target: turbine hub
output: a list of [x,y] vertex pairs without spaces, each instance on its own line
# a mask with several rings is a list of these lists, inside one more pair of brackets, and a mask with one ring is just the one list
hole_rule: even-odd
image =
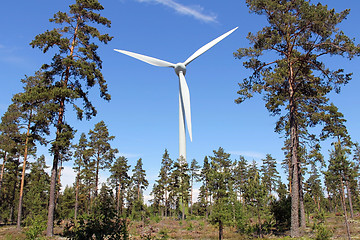
[[176,67],[174,68],[177,75],[179,75],[179,72],[182,71],[185,76],[186,72],[186,66],[182,63],[178,63],[174,66]]

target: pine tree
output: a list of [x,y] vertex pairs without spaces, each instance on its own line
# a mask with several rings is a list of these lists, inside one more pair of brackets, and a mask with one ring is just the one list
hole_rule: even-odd
[[313,205],[316,206],[318,211],[320,212],[321,207],[320,204],[321,200],[324,196],[323,195],[323,191],[321,185],[321,181],[319,173],[316,167],[313,165],[311,170],[309,173],[310,175],[308,179],[305,183],[305,189],[313,201]]
[[128,160],[123,156],[119,156],[116,160],[110,169],[111,174],[110,177],[110,182],[115,186],[116,192],[116,208],[117,214],[118,214],[122,215],[123,213],[124,200],[125,196],[125,191],[127,187],[129,184],[130,178],[128,174],[128,171],[130,167],[130,165],[128,165]]
[[190,209],[191,216],[193,213],[193,199],[192,201],[193,195],[193,193],[194,179],[196,183],[197,182],[200,180],[200,176],[199,171],[201,167],[199,166],[197,161],[195,160],[197,159],[193,159],[191,162],[189,170],[190,176],[191,189],[190,202]]
[[[274,115],[280,115],[285,109],[288,114],[283,114],[280,118],[277,125],[288,125],[288,131],[283,127],[279,128],[288,132],[290,141],[290,151],[292,181],[291,188],[292,209],[291,222],[291,237],[300,237],[299,224],[299,171],[300,163],[297,151],[299,146],[299,140],[300,130],[306,130],[308,126],[314,126],[321,121],[317,113],[323,111],[322,107],[328,105],[328,100],[325,96],[333,90],[340,91],[340,86],[346,84],[351,78],[351,74],[344,74],[342,69],[332,71],[326,67],[325,63],[320,61],[323,55],[339,55],[351,58],[359,53],[360,47],[355,45],[351,39],[338,29],[337,25],[343,21],[349,13],[349,9],[339,13],[320,4],[314,5],[305,0],[283,0],[279,1],[269,0],[247,0],[246,2],[251,12],[261,15],[265,15],[269,24],[256,34],[249,33],[248,37],[253,47],[239,49],[235,56],[240,59],[244,57],[250,57],[248,61],[244,62],[245,67],[254,71],[252,75],[239,84],[240,88],[238,92],[241,96],[235,101],[239,104],[256,93],[264,93],[267,109]],[[275,53],[262,58],[265,51]]]
[[140,201],[142,192],[142,190],[145,190],[149,184],[146,178],[146,174],[144,168],[143,170],[143,165],[142,160],[143,159],[139,158],[133,170],[132,169],[133,174],[131,178],[132,181],[136,187],[137,193],[137,200]]
[[190,193],[190,177],[188,173],[189,169],[188,163],[187,163],[185,159],[181,156],[174,164],[174,167],[171,176],[171,186],[172,192],[171,194],[177,209],[178,209],[181,215],[181,219],[185,221],[185,216],[187,215],[188,209],[188,205],[190,196],[189,191]]
[[101,121],[95,125],[94,130],[89,130],[89,137],[90,139],[89,144],[91,147],[93,155],[92,157],[95,162],[95,187],[94,191],[96,196],[97,196],[99,180],[99,170],[109,169],[115,156],[118,151],[116,148],[111,148],[110,141],[114,140],[115,137],[109,135],[108,129],[104,122],[105,121]]
[[12,100],[19,108],[20,113],[19,118],[19,126],[24,128],[23,139],[24,137],[23,154],[23,166],[20,187],[17,222],[17,229],[21,230],[23,195],[23,191],[25,182],[25,173],[28,155],[35,146],[35,140],[42,144],[46,144],[47,143],[43,136],[49,134],[49,126],[52,119],[52,115],[49,109],[50,100],[47,94],[47,90],[49,86],[46,81],[44,81],[43,73],[39,71],[34,75],[36,76],[27,77],[21,81],[24,83],[24,91],[15,95]]
[[26,183],[24,191],[24,196],[26,196],[24,199],[24,216],[26,216],[26,219],[34,219],[39,216],[41,220],[46,220],[46,210],[48,202],[49,194],[50,178],[46,171],[47,165],[46,167],[45,158],[42,154],[36,161],[30,164],[30,172],[26,179]]
[[217,151],[213,149],[214,156],[210,156],[211,161],[210,174],[210,180],[209,185],[214,198],[213,200],[214,202],[212,210],[210,217],[210,223],[219,225],[219,240],[223,239],[223,232],[224,226],[228,224],[232,219],[232,205],[233,205],[231,196],[233,193],[233,183],[232,174],[231,170],[232,162],[230,158],[230,154],[226,153],[223,148],[220,147]]
[[266,188],[268,190],[268,194],[270,194],[271,195],[273,191],[277,188],[277,182],[278,184],[280,178],[279,173],[276,169],[276,160],[269,154],[267,154],[265,159],[262,159],[263,164],[262,164],[261,168],[262,176],[262,180],[261,178],[262,183]]
[[6,163],[7,163],[9,158],[14,157],[12,156],[17,155],[20,150],[21,144],[21,139],[19,122],[20,112],[17,104],[11,104],[7,110],[4,114],[1,119],[0,128],[0,148],[2,151],[3,162],[2,165],[0,179],[0,195],[1,197],[4,176]]
[[234,184],[234,188],[238,193],[241,202],[244,203],[243,198],[243,196],[245,185],[247,181],[247,172],[248,164],[246,159],[242,156],[240,156],[239,161],[235,161],[234,164],[233,172]]
[[201,195],[205,198],[201,201],[203,201],[205,205],[206,214],[206,218],[208,218],[209,212],[209,202],[210,204],[209,198],[211,194],[210,187],[210,164],[207,156],[206,155],[203,162],[203,166],[201,170],[201,180],[203,184],[200,190],[200,195]]
[[[95,171],[93,171],[95,164],[95,162],[91,161],[90,158],[93,154],[93,150],[89,146],[88,140],[87,139],[85,133],[82,133],[80,137],[78,145],[73,145],[74,150],[74,165],[75,163],[74,169],[76,173],[75,186],[75,202],[74,217],[75,221],[77,220],[79,204],[79,198],[87,199],[87,201],[84,201],[82,205],[86,207],[88,214],[91,206],[91,192],[94,188],[95,182]],[[81,197],[82,193],[86,196]]]
[[[244,199],[247,206],[249,208],[256,214],[258,222],[258,233],[260,238],[263,238],[262,221],[262,215],[268,210],[268,206],[267,206],[269,194],[268,186],[269,182],[265,182],[260,178],[260,174],[255,161],[250,166],[248,177],[246,184],[245,183]],[[272,157],[269,154],[268,157]]]
[[[108,34],[101,34],[92,24],[99,24],[110,27],[111,22],[96,12],[104,9],[103,6],[96,0],[76,0],[76,4],[70,5],[70,12],[59,12],[49,21],[61,25],[61,27],[43,33],[36,36],[34,40],[30,43],[32,47],[39,47],[45,54],[50,48],[57,47],[59,52],[54,55],[51,64],[43,64],[44,73],[47,78],[52,84],[51,94],[56,102],[56,120],[54,124],[56,129],[56,134],[55,141],[52,142],[52,152],[54,157],[52,169],[48,217],[47,232],[47,236],[53,236],[53,226],[55,203],[56,181],[57,177],[58,165],[62,149],[70,143],[66,139],[67,130],[64,134],[65,126],[65,112],[67,104],[72,104],[76,111],[79,119],[81,119],[85,113],[86,119],[96,115],[96,111],[88,97],[88,92],[84,87],[92,87],[96,84],[99,84],[100,90],[100,96],[106,100],[110,100],[110,96],[107,92],[107,87],[106,82],[101,72],[102,63],[96,51],[98,47],[95,43],[90,41],[93,39],[106,43],[112,39]],[[76,98],[83,100],[83,108],[79,107],[75,103]]]
[[348,149],[342,148],[340,141],[334,143],[334,150],[330,151],[330,156],[329,165],[327,171],[325,172],[325,176],[326,182],[331,182],[333,187],[340,193],[341,204],[343,209],[345,221],[345,225],[348,239],[351,240],[350,228],[348,220],[344,189],[344,183],[346,179],[346,173],[350,171],[348,170],[351,166],[348,160],[346,154],[348,153]]
[[152,194],[159,204],[163,203],[162,204],[164,208],[164,212],[163,216],[168,216],[169,204],[169,198],[168,200],[169,194],[170,180],[171,172],[173,168],[173,161],[170,157],[167,149],[166,148],[162,158],[161,166],[159,174],[159,178],[156,182],[153,189]]

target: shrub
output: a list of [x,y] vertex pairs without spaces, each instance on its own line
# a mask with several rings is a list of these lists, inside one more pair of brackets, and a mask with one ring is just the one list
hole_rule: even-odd
[[316,225],[316,233],[315,240],[330,240],[332,237],[332,232],[325,227],[324,224],[321,223]]
[[29,225],[26,231],[25,230],[26,239],[29,240],[39,239],[38,237],[46,228],[46,221],[40,216],[38,215],[33,218],[33,219],[28,221],[29,223]]

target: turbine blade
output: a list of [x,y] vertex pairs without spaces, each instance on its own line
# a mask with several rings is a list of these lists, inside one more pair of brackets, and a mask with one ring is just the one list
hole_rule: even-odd
[[237,27],[233,29],[220,36],[202,47],[199,49],[187,59],[184,63],[185,67],[187,65],[198,57],[202,54],[204,53],[216,44],[222,40],[236,30],[239,27]]
[[190,99],[190,95],[188,85],[187,85],[185,77],[182,71],[179,72],[180,89],[180,93],[181,99],[183,106],[185,114],[187,128],[189,133],[190,139],[192,142],[192,131],[191,118]]
[[162,67],[175,67],[175,64],[165,61],[151,57],[143,55],[136,53],[131,52],[123,50],[113,49],[116,51],[129,56],[137,59],[152,65]]

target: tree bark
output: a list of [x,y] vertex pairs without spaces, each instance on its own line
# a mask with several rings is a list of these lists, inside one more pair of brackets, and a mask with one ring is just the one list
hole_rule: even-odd
[[257,206],[258,220],[259,233],[259,237],[262,238],[263,238],[262,229],[261,219],[260,208],[259,210],[260,206]]
[[292,66],[290,62],[289,67],[290,72],[289,79],[289,97],[290,119],[290,140],[291,166],[292,172],[291,177],[292,175],[291,194],[291,237],[300,237],[299,224],[299,178],[298,180],[299,168],[298,170],[299,165],[297,153],[298,141],[298,134],[297,136],[298,128],[296,118],[296,109],[294,85],[293,72]]
[[[299,190],[298,173],[298,169],[296,148],[294,149],[293,147],[292,152],[292,166],[293,170],[292,178],[292,182],[291,203],[291,237],[300,237],[299,224]],[[295,139],[292,140],[296,141]]]
[[56,186],[57,172],[58,156],[55,157],[55,154],[54,157],[53,164],[51,172],[50,191],[50,195],[49,204],[48,217],[46,236],[51,237],[53,236],[53,227],[54,227],[53,223],[54,219],[55,201]]
[[219,240],[222,240],[223,238],[223,225],[222,221],[219,221]]
[[120,200],[121,186],[121,182],[119,179],[119,182],[117,192],[117,200],[116,209],[118,215],[120,212]]
[[98,178],[99,172],[99,166],[100,158],[98,155],[96,162],[96,169],[95,184],[95,190],[94,194],[96,198],[97,197],[98,191],[98,186],[99,176]]
[[79,168],[79,173],[77,174],[76,181],[75,196],[75,203],[74,216],[74,220],[76,224],[77,221],[78,205],[79,191],[80,174],[79,175],[80,171],[80,170]]
[[[59,147],[56,142],[54,146],[54,155],[52,168],[51,173],[50,186],[49,199],[48,214],[47,227],[46,234],[48,237],[52,237],[53,233],[54,223],[53,224],[54,218],[55,205],[56,197],[56,186],[58,170],[58,162],[60,158],[60,151]],[[57,124],[56,141],[58,141],[59,135],[60,135],[62,131],[63,117],[65,108],[64,103],[65,103],[65,99],[61,99],[60,103],[59,114]],[[66,83],[64,83],[65,85],[66,87]]]
[[5,166],[5,164],[7,160],[7,152],[5,152],[4,155],[3,163],[2,165],[0,179],[0,195],[1,197],[1,193],[3,178]]
[[350,209],[350,213],[352,220],[354,217],[353,206],[352,201],[352,197],[351,190],[349,186],[349,181],[344,182],[346,183],[346,186],[348,198]]
[[18,208],[17,225],[17,230],[21,230],[22,209],[23,199],[23,192],[25,180],[26,164],[28,152],[28,144],[30,132],[30,120],[29,120],[27,128],[24,153],[23,162],[22,174],[20,187],[19,200]]
[[342,207],[344,212],[345,222],[346,229],[348,240],[351,240],[350,229],[348,221],[346,206],[345,201],[345,196],[343,183],[343,179],[344,178],[340,177],[341,189],[341,199]]
[[62,162],[60,159],[60,166],[58,170],[57,179],[57,187],[56,191],[55,204],[55,210],[58,202],[58,201],[60,193],[61,177],[61,172],[63,168],[62,166]]
[[300,221],[301,235],[305,233],[306,223],[305,209],[304,204],[304,194],[302,186],[302,181],[301,170],[299,166],[299,198],[300,216]]
[[[58,162],[60,158],[60,150],[57,144],[54,147],[54,153],[53,164],[51,172],[50,192],[49,196],[48,219],[47,224],[46,236],[51,237],[53,236],[54,220],[56,185]],[[56,137],[56,141],[59,140],[59,135],[61,134],[64,114],[65,108],[65,97],[61,97],[59,103],[60,105],[58,115],[58,119],[56,127],[57,128]],[[73,39],[71,45],[70,53],[70,57],[73,57],[77,37],[77,33],[79,25],[80,19],[80,15],[77,20],[77,24],[74,31]],[[61,82],[64,88],[67,88],[67,84],[70,77],[70,66],[67,66],[65,72],[65,79]]]
[[192,201],[193,195],[193,176],[192,178],[191,182],[192,180],[191,187],[191,191],[190,206],[190,212],[192,216],[193,213],[193,199]]
[[19,161],[20,163],[19,157],[16,162],[15,172],[14,173],[15,177],[12,192],[12,196],[10,202],[10,220],[11,223],[14,223],[14,217],[15,203],[16,187],[18,179],[18,172]]

